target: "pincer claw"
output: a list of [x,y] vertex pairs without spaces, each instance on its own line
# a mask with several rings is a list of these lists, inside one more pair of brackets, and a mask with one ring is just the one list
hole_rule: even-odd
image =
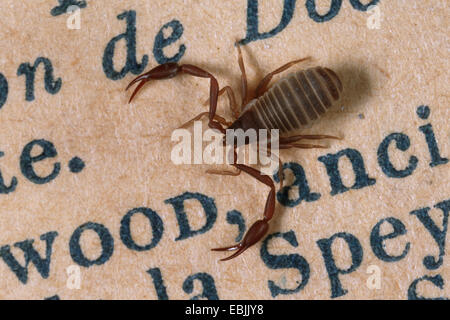
[[226,261],[235,258],[257,242],[267,233],[269,225],[267,220],[263,219],[264,220],[259,220],[254,223],[249,229],[243,239],[240,243],[229,247],[218,248],[210,249],[213,251],[233,251],[238,250],[230,256],[219,260],[222,261]]

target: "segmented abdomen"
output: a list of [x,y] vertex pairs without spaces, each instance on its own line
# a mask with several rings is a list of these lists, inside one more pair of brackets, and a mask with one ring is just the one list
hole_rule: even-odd
[[253,101],[248,111],[253,112],[253,118],[260,128],[271,129],[279,129],[281,134],[304,127],[317,119],[336,103],[339,99],[343,89],[341,81],[335,73],[330,69],[319,67],[315,67],[309,69],[303,70],[290,74],[276,82],[265,94]]

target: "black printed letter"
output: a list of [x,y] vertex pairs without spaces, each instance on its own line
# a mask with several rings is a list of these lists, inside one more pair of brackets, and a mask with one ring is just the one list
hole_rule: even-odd
[[298,247],[298,243],[294,231],[290,231],[285,233],[275,233],[268,236],[263,242],[260,252],[261,257],[264,262],[269,268],[274,269],[294,268],[298,270],[302,278],[301,283],[296,288],[292,289],[281,288],[271,280],[268,281],[268,285],[273,298],[280,294],[286,295],[287,294],[291,294],[299,292],[308,283],[310,272],[310,268],[308,263],[305,258],[297,254],[281,255],[273,255],[268,252],[268,243],[274,238],[281,238],[285,240],[294,247]]
[[[193,193],[187,192],[182,195],[177,197],[165,200],[164,202],[170,204],[174,207],[180,230],[180,235],[174,240],[183,240],[194,236],[198,234],[202,234],[211,229],[216,220],[217,216],[217,209],[213,198],[208,197],[199,193]],[[184,201],[194,199],[200,202],[204,210],[206,217],[206,221],[205,225],[201,228],[197,230],[192,230],[187,217],[184,207]]]
[[258,0],[248,0],[247,13],[247,33],[245,38],[239,41],[240,44],[243,45],[253,41],[269,38],[274,36],[283,30],[288,25],[292,18],[294,13],[296,0],[284,0],[283,11],[280,24],[270,31],[261,33],[259,32],[258,21]]
[[[351,234],[347,233],[338,233],[327,239],[321,239],[317,241],[317,243],[322,252],[323,257],[325,264],[329,277],[331,284],[331,298],[336,298],[345,295],[348,291],[342,288],[342,285],[339,278],[339,274],[347,274],[352,272],[356,270],[360,265],[363,259],[363,250],[361,245],[359,241],[356,237]],[[339,269],[336,265],[331,248],[333,243],[336,238],[340,238],[345,240],[349,247],[351,253],[352,261],[352,265],[347,269]]]
[[[120,34],[112,39],[108,43],[104,52],[103,61],[103,68],[104,72],[109,79],[115,80],[122,79],[128,72],[132,72],[134,74],[139,74],[144,70],[148,62],[148,56],[144,55],[142,59],[142,63],[138,65],[136,58],[136,12],[132,10],[130,11],[126,11],[116,17],[121,20],[126,19],[127,26],[125,33]],[[114,63],[113,61],[116,43],[121,39],[125,39],[127,46],[127,57],[125,65],[120,72],[114,71]]]

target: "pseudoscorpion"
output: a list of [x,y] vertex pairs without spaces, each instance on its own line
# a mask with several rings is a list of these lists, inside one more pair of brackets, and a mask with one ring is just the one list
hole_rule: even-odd
[[[337,137],[326,135],[297,135],[287,136],[294,131],[304,127],[319,118],[339,100],[343,89],[342,83],[336,73],[327,68],[315,67],[295,72],[288,75],[269,86],[273,76],[282,72],[298,63],[309,59],[309,57],[292,61],[282,66],[264,77],[256,89],[254,94],[249,94],[246,74],[241,51],[238,44],[238,61],[241,73],[242,91],[242,102],[240,108],[237,103],[231,86],[226,86],[220,90],[216,78],[208,72],[198,67],[188,64],[167,63],[156,67],[148,72],[137,77],[128,85],[127,89],[136,83],[140,81],[130,98],[130,102],[145,83],[151,80],[169,79],[183,73],[198,77],[210,79],[210,85],[209,112],[203,112],[187,123],[208,115],[210,128],[216,129],[225,134],[227,129],[240,129],[244,130],[253,129],[278,129],[280,133],[279,144],[279,149],[300,148],[319,148],[324,146],[312,144],[298,143],[301,139],[332,139]],[[252,167],[234,161],[232,165],[237,168],[237,172],[223,171],[209,171],[210,173],[236,175],[243,171],[270,187],[264,211],[263,219],[256,221],[249,229],[240,243],[229,247],[211,249],[215,251],[237,251],[221,261],[232,259],[260,240],[267,232],[269,226],[268,222],[272,219],[275,209],[275,197],[276,191],[274,183],[271,177]],[[230,124],[222,117],[216,115],[218,97],[226,91],[235,120]]]

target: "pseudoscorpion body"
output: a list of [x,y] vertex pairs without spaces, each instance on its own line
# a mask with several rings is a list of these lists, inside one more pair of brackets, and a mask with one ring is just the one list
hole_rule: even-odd
[[[128,85],[127,89],[136,83],[140,81],[130,98],[130,102],[145,83],[151,80],[156,80],[172,78],[181,73],[185,73],[193,76],[210,79],[210,87],[209,110],[188,121],[185,125],[208,114],[210,128],[216,129],[225,134],[227,129],[241,129],[245,131],[249,129],[278,129],[280,134],[279,143],[279,149],[300,148],[324,148],[320,145],[297,142],[308,139],[339,139],[328,135],[299,135],[287,136],[292,132],[311,124],[314,120],[318,119],[339,100],[343,89],[342,83],[336,73],[327,68],[317,67],[299,71],[290,74],[269,86],[273,76],[282,72],[296,64],[310,58],[305,58],[289,62],[265,76],[261,81],[253,94],[249,94],[246,74],[241,51],[238,44],[238,61],[241,72],[242,96],[241,107],[237,105],[234,93],[230,86],[225,86],[220,90],[216,78],[208,72],[196,66],[187,64],[167,63],[156,67],[146,73],[139,76]],[[232,259],[260,240],[266,234],[275,210],[275,201],[276,189],[272,178],[256,169],[236,162],[232,164],[238,172],[208,170],[209,173],[235,175],[243,171],[271,188],[266,202],[263,219],[256,221],[248,230],[241,242],[233,246],[213,249],[215,251],[237,251],[221,261]],[[235,120],[231,124],[216,114],[218,97],[226,91]],[[234,153],[236,158],[236,149]]]
[[296,130],[308,125],[313,121],[317,119],[338,101],[343,88],[340,80],[336,74],[330,69],[319,67],[316,67],[305,70],[303,70],[290,74],[286,77],[278,81],[262,95],[248,103],[240,117],[229,127],[234,129],[241,128],[245,130],[250,128],[259,129],[279,129],[281,135],[288,134],[292,131]]

